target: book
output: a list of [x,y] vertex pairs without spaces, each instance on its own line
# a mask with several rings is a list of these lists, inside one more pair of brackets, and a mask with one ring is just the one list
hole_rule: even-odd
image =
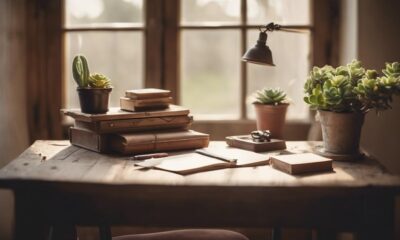
[[171,97],[158,98],[146,99],[133,99],[122,97],[120,99],[120,107],[122,110],[129,111],[142,111],[156,109],[164,109],[168,108],[169,104],[173,102]]
[[110,120],[135,119],[139,118],[160,117],[188,115],[189,113],[189,109],[176,105],[171,104],[168,109],[158,110],[151,110],[140,112],[134,112],[124,111],[119,108],[111,108],[107,113],[101,114],[96,114],[82,113],[80,109],[62,109],[61,112],[66,115],[78,120],[86,122],[90,122]]
[[132,99],[144,99],[161,98],[170,97],[171,91],[169,90],[160,89],[152,88],[143,88],[145,89],[141,89],[127,90],[125,93],[125,97]]
[[286,144],[284,140],[275,139],[271,139],[271,141],[269,142],[255,142],[253,141],[251,136],[249,135],[241,135],[239,136],[230,136],[226,137],[226,142],[229,146],[249,150],[255,152],[263,152],[277,150],[281,150],[286,149]]
[[[199,172],[215,170],[227,168],[242,167],[265,165],[268,164],[270,156],[239,149],[225,148],[216,149],[212,148],[200,149],[210,153],[207,155],[197,152],[188,153],[170,156],[154,160],[153,159],[134,163],[138,166],[146,168],[153,168],[183,175],[191,174]],[[220,156],[223,156],[227,159],[234,159],[237,161],[232,161],[222,160]],[[212,157],[213,154],[214,154],[220,157]]]
[[168,129],[188,129],[193,121],[193,117],[188,115],[184,115],[180,116],[160,117],[138,118],[133,119],[111,120],[91,122],[87,122],[79,120],[75,120],[74,127],[89,130],[98,133],[116,133],[133,132],[153,130]]
[[272,167],[287,173],[294,175],[306,173],[319,172],[328,171],[332,171],[333,167],[332,166],[332,159],[327,158],[311,153],[296,153],[298,154],[279,155],[271,157],[271,163]]
[[69,136],[71,144],[80,147],[93,151],[101,153],[107,153],[112,152],[110,148],[107,140],[108,140],[107,136],[102,134],[98,134],[88,130],[72,127],[69,130]]
[[156,131],[140,133],[111,134],[109,141],[110,147],[115,151],[122,154],[130,154],[145,153],[165,151],[171,151],[195,149],[207,147],[209,143],[209,135],[191,130],[182,130],[180,131]]
[[163,151],[174,151],[195,149],[207,147],[209,143],[209,135],[190,130],[183,130],[155,131],[135,133],[117,134],[99,134],[89,130],[74,127],[70,127],[70,141],[73,145],[101,153],[118,153],[126,155],[130,154],[147,153]]

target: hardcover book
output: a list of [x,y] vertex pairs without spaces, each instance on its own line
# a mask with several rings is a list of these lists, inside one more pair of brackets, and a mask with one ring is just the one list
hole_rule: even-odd
[[72,127],[70,129],[70,140],[71,144],[101,153],[106,153],[115,152],[123,154],[130,154],[147,153],[161,151],[173,151],[195,149],[207,147],[209,143],[209,135],[190,130],[178,130],[142,132],[138,133],[114,134],[99,134],[90,130]]
[[171,91],[169,90],[160,89],[152,88],[146,88],[142,89],[127,90],[124,95],[128,98],[133,99],[144,99],[161,98],[170,97],[170,95]]
[[129,119],[115,120],[111,120],[91,122],[87,122],[79,120],[75,120],[75,127],[88,130],[93,131],[97,133],[116,133],[133,132],[153,130],[168,129],[188,129],[193,121],[193,116],[183,115],[181,116],[160,117],[140,118]]
[[161,117],[180,116],[189,114],[189,109],[180,106],[174,105],[170,105],[169,108],[162,110],[151,110],[140,112],[132,112],[124,111],[119,108],[111,108],[107,113],[101,114],[96,114],[82,113],[80,109],[62,109],[61,112],[68,116],[80,121],[89,122],[101,121],[110,120],[133,119],[155,117]]
[[144,99],[133,99],[122,97],[120,99],[120,107],[122,110],[129,111],[142,111],[154,109],[164,109],[168,108],[169,104],[173,102],[171,97],[160,98]]
[[301,153],[297,154],[294,154],[271,156],[271,163],[272,167],[285,172],[293,175],[306,173],[317,172],[332,171],[333,167],[332,166],[332,159],[327,158],[311,153]]
[[107,135],[102,134],[98,134],[94,132],[88,130],[72,127],[69,130],[69,135],[71,144],[77,146],[90,150],[101,153],[108,153],[112,151],[109,147]]
[[109,142],[112,149],[117,152],[123,154],[129,154],[144,153],[166,151],[171,151],[195,149],[207,147],[209,143],[209,135],[191,130],[185,130],[181,131],[174,131],[154,132],[138,133],[116,134],[110,135],[110,140]]

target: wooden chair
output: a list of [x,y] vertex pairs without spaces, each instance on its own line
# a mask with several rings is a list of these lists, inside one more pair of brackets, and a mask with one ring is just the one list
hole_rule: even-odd
[[[249,240],[247,237],[237,232],[227,230],[217,229],[193,229],[177,230],[160,232],[143,234],[136,234],[114,237],[112,237],[110,227],[107,225],[100,225],[99,230],[100,240]],[[76,230],[74,226],[61,226],[51,226],[48,239],[51,240],[61,240],[78,239]]]
[[233,231],[216,229],[187,229],[185,230],[178,230],[161,232],[144,234],[138,234],[122,236],[111,238],[114,240],[248,240],[248,238],[241,234]]

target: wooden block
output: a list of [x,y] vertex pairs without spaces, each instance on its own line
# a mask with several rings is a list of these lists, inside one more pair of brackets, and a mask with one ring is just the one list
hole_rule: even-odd
[[286,144],[284,140],[275,139],[271,139],[271,141],[269,142],[254,142],[252,139],[250,135],[242,135],[240,136],[230,136],[226,137],[226,142],[229,146],[248,150],[255,152],[262,152],[278,150],[286,149]]
[[311,153],[301,153],[297,154],[294,154],[271,156],[271,163],[272,167],[285,172],[293,175],[313,172],[317,172],[332,171],[332,159],[327,158]]
[[126,90],[125,95],[127,98],[136,99],[146,99],[161,98],[170,97],[171,91],[169,90],[160,89],[152,88],[147,88],[143,89]]

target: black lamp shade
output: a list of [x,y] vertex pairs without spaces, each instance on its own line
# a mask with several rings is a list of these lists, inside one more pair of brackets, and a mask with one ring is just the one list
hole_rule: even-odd
[[260,32],[259,38],[255,46],[251,48],[243,55],[242,59],[243,61],[257,64],[275,66],[273,62],[272,53],[269,47],[266,45],[267,35],[265,32]]

